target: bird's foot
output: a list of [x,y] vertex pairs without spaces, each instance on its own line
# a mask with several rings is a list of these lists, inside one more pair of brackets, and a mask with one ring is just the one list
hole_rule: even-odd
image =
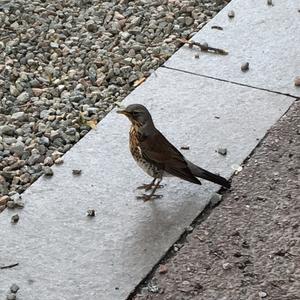
[[145,202],[152,200],[158,199],[163,197],[163,195],[157,195],[155,194],[151,195],[143,194],[140,196],[135,197],[139,200],[143,200]]
[[[151,183],[149,184],[144,184],[142,185],[137,187],[137,189],[142,189],[146,191],[148,191],[152,189],[155,185],[156,184]],[[163,185],[158,185],[157,188],[162,188],[165,186]]]

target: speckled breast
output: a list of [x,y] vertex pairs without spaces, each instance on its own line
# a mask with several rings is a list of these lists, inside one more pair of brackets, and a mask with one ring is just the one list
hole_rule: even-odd
[[142,153],[137,136],[138,133],[136,128],[134,127],[136,126],[132,126],[130,130],[129,137],[129,144],[131,153],[134,159],[138,165],[140,167],[149,175],[154,178],[161,178],[163,172],[154,165],[145,160],[142,154]]

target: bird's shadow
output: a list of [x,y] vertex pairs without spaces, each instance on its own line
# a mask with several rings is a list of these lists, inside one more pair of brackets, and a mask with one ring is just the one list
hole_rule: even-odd
[[[133,244],[136,243],[139,249],[143,244],[143,253],[139,253],[140,259],[149,259],[149,251],[151,257],[159,252],[162,255],[175,243],[184,231],[185,227],[189,226],[195,216],[194,212],[197,211],[202,212],[198,205],[193,206],[192,202],[196,202],[197,200],[195,195],[193,195],[193,201],[186,201],[182,198],[182,203],[178,203],[174,211],[174,201],[168,206],[168,196],[164,195],[163,198],[145,202],[146,203],[141,202],[140,205],[147,205],[148,214],[146,219],[142,223],[136,224]],[[194,216],[191,216],[191,211],[193,211]],[[149,216],[149,207],[151,212]],[[132,245],[134,249],[136,247]],[[167,203],[162,203],[163,201]]]

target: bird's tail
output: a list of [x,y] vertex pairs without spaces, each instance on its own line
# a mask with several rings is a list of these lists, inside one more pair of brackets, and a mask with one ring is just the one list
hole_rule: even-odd
[[190,169],[192,173],[195,177],[199,177],[209,181],[213,182],[229,189],[231,186],[230,182],[226,179],[221,176],[214,174],[210,172],[195,165],[189,161],[187,161],[189,169]]

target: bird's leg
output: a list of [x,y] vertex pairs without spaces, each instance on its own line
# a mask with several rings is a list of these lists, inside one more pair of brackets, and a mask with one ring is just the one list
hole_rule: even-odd
[[136,188],[139,189],[144,189],[146,191],[151,190],[149,189],[153,189],[152,188],[155,183],[156,178],[154,178],[151,182],[150,184],[144,184]]
[[162,195],[155,195],[156,190],[160,187],[160,183],[162,180],[163,179],[159,179],[157,183],[154,186],[150,194],[149,195],[145,194],[141,195],[143,196],[138,196],[137,199],[141,199],[145,201],[144,202],[151,200],[157,199],[162,197]]
[[[154,178],[150,184],[144,184],[136,188],[139,189],[144,189],[146,191],[150,190],[154,187],[152,186],[155,186],[155,182],[157,178]],[[158,185],[157,189],[158,188],[162,188],[164,186],[162,185]]]

